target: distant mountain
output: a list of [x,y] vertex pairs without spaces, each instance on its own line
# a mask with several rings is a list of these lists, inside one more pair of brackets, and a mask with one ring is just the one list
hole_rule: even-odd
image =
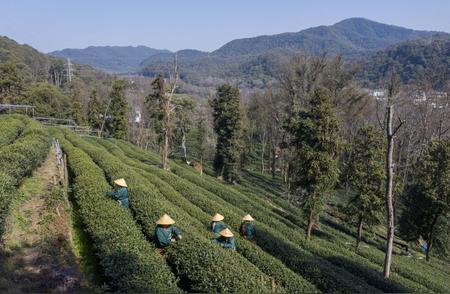
[[132,72],[136,72],[139,68],[140,63],[144,60],[156,54],[169,53],[171,51],[150,48],[145,46],[139,46],[135,47],[129,46],[91,46],[84,49],[66,49],[49,53],[51,55],[59,57],[69,58],[75,62],[82,64],[88,64],[96,68],[111,72],[123,73]]
[[407,84],[415,82],[419,80],[424,81],[428,81],[433,88],[443,88],[450,78],[450,34],[441,34],[429,39],[425,39],[409,40],[380,51],[376,53],[362,63],[360,67],[359,77],[367,86],[372,87],[381,86],[389,73],[394,70],[400,77],[403,83]]
[[[360,60],[371,55],[377,51],[407,40],[422,38],[428,38],[440,33],[431,31],[418,31],[391,25],[387,25],[362,18],[350,18],[329,26],[322,26],[311,28],[295,33],[285,33],[275,35],[233,40],[220,48],[208,54],[205,53],[190,55],[178,59],[182,76],[187,82],[202,86],[209,86],[223,82],[230,82],[242,87],[251,87],[263,85],[270,79],[271,71],[281,58],[300,52],[307,54],[321,54],[326,53],[331,56],[340,54],[347,60]],[[173,54],[155,55],[142,62],[142,68],[141,73],[148,76],[152,76],[158,73],[167,71],[174,58]]]
[[240,55],[253,55],[262,53],[277,48],[283,48],[300,50],[309,53],[319,54],[325,52],[333,54],[356,54],[360,51],[383,49],[396,43],[411,39],[429,37],[438,32],[420,31],[380,23],[362,18],[350,18],[329,26],[320,26],[311,28],[294,33],[287,33],[234,40],[226,44],[212,53],[212,54],[226,57]]

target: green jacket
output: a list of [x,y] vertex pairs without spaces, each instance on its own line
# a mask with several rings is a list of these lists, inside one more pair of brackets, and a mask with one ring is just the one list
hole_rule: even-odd
[[221,236],[217,238],[212,240],[212,242],[218,244],[223,248],[227,249],[236,250],[235,240],[234,237],[226,238]]
[[243,223],[242,221],[240,228],[240,232],[241,236],[249,240],[253,240],[255,238],[256,234],[256,230],[255,226],[253,222],[249,222],[245,221]]
[[227,228],[227,225],[221,221],[216,222],[214,221],[211,222],[211,226],[210,228],[211,232],[216,233],[214,234],[219,234],[220,232],[226,228]]
[[120,189],[119,187],[116,191],[112,192],[107,192],[106,194],[107,196],[119,201],[124,208],[129,208],[129,205],[128,192],[127,188],[121,187]]
[[179,229],[172,225],[167,228],[165,228],[162,226],[158,225],[155,230],[154,237],[154,242],[157,248],[162,248],[166,247],[170,245],[172,239],[178,236],[181,236],[181,233]]

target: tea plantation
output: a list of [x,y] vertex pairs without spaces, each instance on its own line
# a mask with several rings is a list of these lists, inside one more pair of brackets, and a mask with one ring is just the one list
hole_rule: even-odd
[[[66,129],[44,127],[38,123],[22,116],[0,116],[0,224],[3,229],[11,200],[16,196],[17,187],[46,158],[53,137],[59,141],[66,156],[69,174],[70,200],[76,206],[96,257],[102,278],[109,291],[165,293],[190,292],[221,292],[240,293],[245,292],[308,293],[353,292],[364,293],[389,292],[445,293],[450,291],[450,265],[437,259],[426,262],[417,251],[411,249],[412,256],[395,254],[392,266],[393,272],[390,279],[383,278],[382,271],[384,254],[382,243],[369,237],[359,251],[354,250],[354,232],[331,213],[323,215],[321,226],[309,242],[304,237],[306,226],[301,211],[284,198],[280,181],[252,171],[244,171],[242,182],[236,185],[228,185],[207,174],[201,175],[191,167],[175,160],[170,161],[170,171],[159,169],[160,157],[156,153],[142,150],[125,141],[80,136]],[[156,220],[164,213],[170,214],[183,234],[183,239],[175,243],[162,255],[158,253],[152,241]],[[236,237],[237,251],[225,250],[210,241],[214,236],[208,230],[211,215],[217,212],[223,214],[226,222]],[[129,188],[130,209],[124,209],[115,201],[105,196],[106,192],[112,190],[113,179],[125,178]],[[237,232],[242,218],[247,212],[254,217],[257,230],[257,242],[253,243],[241,238]]]

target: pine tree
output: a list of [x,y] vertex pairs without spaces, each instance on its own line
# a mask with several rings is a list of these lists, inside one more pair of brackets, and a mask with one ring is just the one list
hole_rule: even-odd
[[400,231],[403,237],[410,241],[417,240],[421,237],[427,242],[426,259],[429,260],[431,251],[435,243],[446,243],[441,241],[449,239],[448,233],[450,213],[450,141],[435,141],[431,145],[425,155],[420,158],[416,167],[416,181],[408,187],[405,202],[405,206],[400,223]]
[[88,105],[88,122],[91,128],[95,130],[100,130],[103,120],[104,110],[97,94],[97,90],[93,90],[89,98]]
[[339,174],[337,157],[339,141],[339,123],[329,96],[328,92],[323,89],[319,88],[314,91],[309,103],[310,109],[300,111],[291,118],[291,122],[288,128],[288,132],[292,135],[293,139],[292,144],[294,148],[294,155],[290,167],[290,174],[291,178],[290,187],[292,194],[298,198],[300,204],[307,217],[308,226],[306,234],[307,240],[310,240],[313,226],[318,220],[320,214],[323,209],[325,200],[331,193],[338,179]]
[[213,110],[213,116],[214,130],[217,135],[216,153],[214,160],[214,168],[218,176],[222,176],[227,182],[234,182],[239,180],[239,161],[241,146],[240,142],[241,136],[241,126],[240,99],[239,90],[227,84],[217,87],[217,95],[211,102],[211,106]]
[[112,89],[110,93],[110,97],[111,101],[107,116],[109,117],[107,125],[107,131],[109,134],[111,136],[118,139],[126,139],[128,134],[128,104],[125,95],[126,90],[129,86],[128,82],[123,80],[117,80],[113,82]]
[[359,130],[351,147],[351,152],[353,155],[347,166],[349,183],[350,187],[356,194],[349,202],[344,211],[347,215],[347,219],[351,224],[356,224],[358,233],[356,243],[356,249],[358,250],[362,235],[363,226],[371,226],[380,224],[383,218],[384,208],[384,188],[383,184],[385,180],[384,160],[385,162],[383,143],[383,135],[371,125],[365,125]]

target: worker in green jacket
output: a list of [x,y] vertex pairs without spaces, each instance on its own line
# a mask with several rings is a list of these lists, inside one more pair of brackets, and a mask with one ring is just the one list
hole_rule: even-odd
[[224,217],[224,216],[218,213],[217,213],[212,217],[211,222],[210,231],[217,235],[223,230],[228,227],[227,226],[223,221]]
[[240,233],[243,238],[253,242],[255,242],[256,233],[256,229],[254,224],[253,222],[254,220],[249,213],[247,215],[243,217],[243,221],[240,226]]
[[113,199],[118,201],[124,208],[129,208],[129,204],[128,193],[127,185],[124,179],[120,178],[115,180],[114,183],[116,187],[115,186],[115,191],[106,193],[107,196],[113,198]]
[[170,245],[171,243],[182,239],[182,236],[180,230],[174,226],[175,222],[169,215],[165,214],[156,222],[157,226],[154,235],[154,240],[156,247],[162,249]]
[[236,250],[236,248],[234,236],[232,232],[227,228],[226,228],[220,232],[219,235],[221,235],[217,238],[212,240],[212,242],[218,244],[223,248],[227,249]]

